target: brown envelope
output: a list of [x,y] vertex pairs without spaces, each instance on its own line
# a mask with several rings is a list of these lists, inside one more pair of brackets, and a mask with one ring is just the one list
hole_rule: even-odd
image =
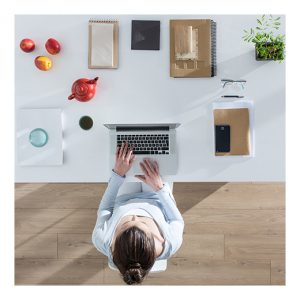
[[230,152],[226,153],[215,153],[216,156],[239,155],[250,155],[250,139],[249,116],[249,112],[248,108],[238,108],[234,109],[213,109],[214,119],[214,125],[230,125]]

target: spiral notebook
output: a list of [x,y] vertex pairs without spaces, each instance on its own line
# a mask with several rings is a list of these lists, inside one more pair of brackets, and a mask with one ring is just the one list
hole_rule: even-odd
[[216,76],[216,22],[209,19],[193,19],[189,20],[170,20],[170,77],[211,77]]
[[95,68],[118,68],[118,21],[106,20],[89,20],[89,41],[88,62],[88,66],[90,69]]

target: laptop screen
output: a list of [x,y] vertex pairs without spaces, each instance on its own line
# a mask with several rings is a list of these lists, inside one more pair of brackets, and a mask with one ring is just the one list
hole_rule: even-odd
[[169,130],[169,126],[140,126],[136,125],[138,126],[116,126],[116,131],[167,131]]

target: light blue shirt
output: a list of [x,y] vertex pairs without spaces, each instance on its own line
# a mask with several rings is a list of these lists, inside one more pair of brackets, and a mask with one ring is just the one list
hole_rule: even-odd
[[142,192],[117,196],[120,186],[124,183],[125,177],[121,177],[113,171],[107,187],[100,204],[97,214],[97,221],[92,236],[92,241],[95,247],[102,253],[108,257],[110,265],[115,266],[112,257],[111,246],[115,230],[121,218],[129,211],[138,209],[142,209],[153,218],[158,225],[161,232],[165,240],[163,253],[155,260],[163,260],[168,258],[176,252],[180,248],[182,241],[184,222],[182,217],[178,209],[174,198],[170,189],[167,185],[157,192]]

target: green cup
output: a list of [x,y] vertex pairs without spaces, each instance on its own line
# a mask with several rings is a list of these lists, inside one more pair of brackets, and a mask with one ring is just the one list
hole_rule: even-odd
[[93,126],[93,119],[91,117],[87,116],[84,116],[80,118],[79,122],[79,126],[84,130],[88,130],[92,128]]

